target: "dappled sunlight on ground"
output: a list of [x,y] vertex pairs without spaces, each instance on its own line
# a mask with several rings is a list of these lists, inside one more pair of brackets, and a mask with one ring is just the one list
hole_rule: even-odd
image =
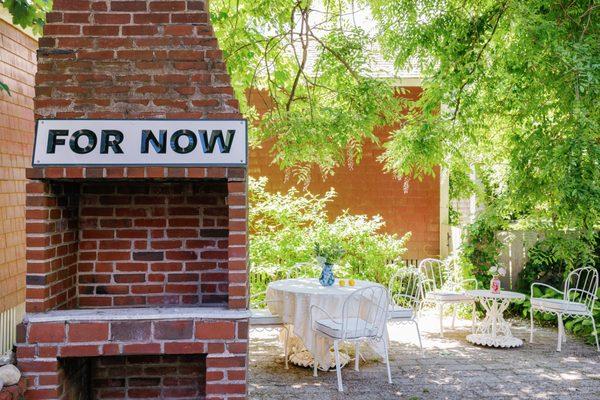
[[[533,345],[529,343],[528,325],[520,320],[512,333],[525,341],[524,346],[517,349],[495,349],[479,347],[469,344],[465,338],[470,332],[470,321],[457,320],[455,330],[450,329],[451,318],[445,320],[445,338],[440,338],[438,331],[438,319],[433,315],[425,315],[421,321],[424,355],[420,356],[416,332],[413,325],[389,325],[391,344],[390,356],[393,384],[387,384],[385,366],[375,353],[363,346],[365,361],[361,361],[361,372],[355,372],[351,366],[343,369],[342,374],[346,393],[337,393],[335,372],[320,372],[318,378],[313,378],[311,370],[290,365],[289,371],[284,369],[283,350],[275,332],[251,332],[249,383],[249,399],[359,399],[372,400],[395,399],[417,400],[436,399],[542,399],[600,400],[600,357],[594,348],[569,335],[561,354],[555,351],[557,334],[556,329],[536,327]],[[350,346],[347,351],[352,355]]]

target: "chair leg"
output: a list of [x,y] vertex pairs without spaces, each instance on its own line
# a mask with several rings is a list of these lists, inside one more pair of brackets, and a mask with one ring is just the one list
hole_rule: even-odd
[[558,314],[558,332],[557,351],[560,352],[561,350],[562,338],[564,326],[563,328],[562,314]]
[[339,350],[339,344],[337,340],[335,340],[333,344],[334,348],[336,366],[336,370],[338,386],[338,390],[339,392],[343,392],[342,378],[341,373],[340,359]]
[[415,325],[418,337],[420,349],[421,355],[422,358],[424,354],[423,353],[422,339],[421,338],[419,326],[417,321],[415,320],[413,320],[413,321]]
[[443,303],[439,303],[438,306],[439,316],[440,334],[441,338],[442,337],[444,336],[443,319]]
[[355,345],[355,371],[359,371],[359,367],[360,349],[360,342],[356,342]]
[[286,370],[289,369],[288,361],[289,355],[288,343],[289,341],[289,328],[285,326],[284,327],[285,332],[284,341],[284,350],[285,364],[285,368]]
[[534,309],[532,308],[530,308],[530,343],[533,343],[534,321]]
[[387,371],[388,379],[388,383],[392,383],[391,373],[389,360],[388,349],[388,343],[386,339],[384,338],[383,337],[384,349],[384,354]]
[[471,331],[474,335],[475,332],[476,320],[476,306],[475,302],[473,302],[472,309],[472,322]]
[[[313,356],[313,377],[317,377],[318,375],[318,363],[317,358]],[[314,335],[314,341],[316,344],[316,335]]]
[[455,323],[457,312],[457,305],[454,305],[453,308],[453,312],[452,323],[451,328],[454,329],[455,327]]
[[600,347],[598,337],[598,333],[597,333],[595,321],[593,315],[589,317],[592,319],[592,323],[594,332],[595,338],[596,343],[597,351],[600,351]]

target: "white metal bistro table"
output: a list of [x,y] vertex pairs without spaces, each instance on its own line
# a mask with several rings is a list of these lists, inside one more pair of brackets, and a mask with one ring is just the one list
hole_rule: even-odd
[[465,294],[480,303],[485,310],[486,314],[483,320],[478,323],[474,333],[467,335],[466,339],[471,343],[484,346],[510,348],[523,346],[523,340],[512,336],[510,325],[504,318],[503,314],[509,305],[511,301],[525,299],[525,294],[509,291],[502,291],[499,293],[493,293],[489,290],[468,290]]
[[[320,336],[316,339],[310,322],[310,309],[313,304],[322,308],[334,317],[341,316],[343,304],[350,295],[359,289],[374,285],[372,282],[356,280],[354,286],[339,286],[338,280],[331,286],[322,286],[316,278],[297,278],[275,281],[270,283],[267,289],[266,298],[269,309],[273,314],[280,315],[284,323],[290,327],[291,336],[289,341],[290,351],[290,362],[296,365],[308,367],[313,365],[313,357],[317,359],[320,366],[335,366],[330,350],[332,342]],[[376,353],[384,354],[384,347],[382,342],[374,342],[370,345]],[[346,364],[350,357],[346,355],[342,355],[342,364]]]

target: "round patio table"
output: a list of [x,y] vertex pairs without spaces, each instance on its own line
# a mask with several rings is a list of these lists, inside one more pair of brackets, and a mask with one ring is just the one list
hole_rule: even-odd
[[478,324],[474,333],[467,335],[466,339],[471,343],[484,346],[510,348],[523,346],[523,341],[513,336],[510,329],[510,324],[504,319],[503,314],[511,301],[525,299],[525,294],[509,291],[502,291],[499,293],[493,293],[489,290],[467,290],[466,295],[472,298],[480,303],[486,312],[485,318]]
[[[297,365],[308,367],[313,365],[313,357],[317,359],[320,367],[324,369],[335,366],[330,349],[333,342],[320,336],[316,339],[311,325],[310,307],[316,305],[324,309],[334,318],[341,318],[343,304],[350,295],[359,289],[374,285],[372,282],[356,280],[354,286],[339,286],[338,280],[331,286],[326,287],[321,285],[317,279],[311,278],[297,278],[271,282],[268,286],[266,294],[266,300],[270,311],[274,314],[281,316],[284,323],[290,326],[290,362]],[[384,354],[383,342],[374,342],[370,345],[377,353]],[[343,355],[342,365],[346,363],[349,359],[348,355]]]

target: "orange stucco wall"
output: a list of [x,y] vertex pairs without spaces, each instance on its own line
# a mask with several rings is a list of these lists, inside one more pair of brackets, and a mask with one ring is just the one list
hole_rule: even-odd
[[[351,169],[344,167],[336,170],[335,175],[324,180],[318,172],[313,173],[308,190],[314,193],[323,193],[333,186],[339,195],[331,205],[329,210],[333,216],[347,209],[353,214],[381,215],[386,222],[387,232],[403,234],[409,231],[413,234],[408,244],[408,251],[404,257],[409,259],[422,258],[440,255],[440,185],[439,174],[434,177],[427,177],[421,182],[413,180],[397,180],[391,175],[383,172],[381,163],[376,160],[383,150],[378,146],[369,142],[365,147],[362,161]],[[262,149],[251,149],[249,160],[249,174],[254,177],[265,176],[269,178],[269,191],[283,191],[298,183],[285,181],[285,175],[273,162],[268,149],[265,145]],[[251,102],[256,105],[259,112],[266,108],[265,99],[257,94],[253,94],[250,98]],[[390,128],[380,128],[375,132],[381,140],[387,140]],[[420,95],[421,88],[408,88],[408,95],[412,97]]]

